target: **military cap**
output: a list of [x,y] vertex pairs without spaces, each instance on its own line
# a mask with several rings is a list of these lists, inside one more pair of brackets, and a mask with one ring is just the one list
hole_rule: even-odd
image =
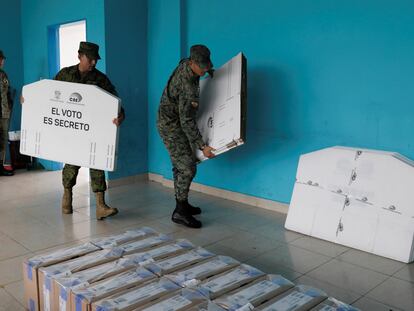
[[80,42],[78,53],[84,54],[88,57],[92,59],[101,59],[100,55],[99,54],[99,45],[95,44],[96,43],[81,41],[83,42]]
[[6,57],[3,52],[4,51],[0,50],[0,59],[6,59]]
[[204,69],[213,67],[213,65],[210,58],[210,50],[204,45],[192,45],[190,49],[190,59],[194,61],[198,65],[202,68]]

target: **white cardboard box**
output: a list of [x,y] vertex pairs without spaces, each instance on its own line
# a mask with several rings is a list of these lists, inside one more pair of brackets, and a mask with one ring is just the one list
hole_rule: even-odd
[[105,298],[127,290],[129,289],[151,281],[155,279],[157,275],[155,275],[143,267],[139,267],[139,268],[122,273],[115,276],[98,282],[86,287],[73,289],[71,295],[71,303],[72,311],[92,311],[92,303]]
[[112,311],[120,311],[133,310],[140,306],[142,306],[158,299],[163,296],[179,290],[180,287],[166,278],[160,278],[152,282],[133,288],[129,290],[104,299],[96,302],[92,304],[92,310],[95,311],[99,310]]

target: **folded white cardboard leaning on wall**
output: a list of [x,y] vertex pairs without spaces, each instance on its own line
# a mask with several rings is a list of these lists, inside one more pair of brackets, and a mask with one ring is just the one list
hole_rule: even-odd
[[299,162],[294,189],[285,226],[288,229],[393,259],[408,263],[414,261],[414,162],[396,153],[389,152],[341,147],[337,146],[302,155]]
[[[247,77],[247,62],[245,57],[241,52],[215,71],[212,79],[209,77],[200,81],[200,104],[198,114],[197,123],[201,134],[206,144],[216,149],[215,154],[217,155],[243,144],[246,139],[246,135]],[[197,151],[197,156],[201,161],[206,160],[201,151]]]
[[31,84],[25,85],[22,93],[24,100],[22,107],[21,134],[20,152],[30,156],[86,167],[110,171],[115,170],[117,153],[118,129],[111,121],[117,117],[120,110],[120,99],[94,85],[90,85],[58,81],[45,79]]

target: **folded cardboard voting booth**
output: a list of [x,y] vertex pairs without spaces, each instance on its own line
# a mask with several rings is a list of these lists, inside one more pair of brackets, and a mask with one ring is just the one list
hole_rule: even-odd
[[[198,127],[206,144],[216,149],[215,154],[218,155],[243,144],[246,139],[246,120],[247,98],[247,62],[245,57],[241,52],[225,64],[214,72],[214,78],[208,77],[200,81],[200,103],[197,121]],[[197,151],[197,157],[201,160],[206,160],[201,151]]]
[[117,117],[120,110],[120,99],[95,85],[91,85],[58,81],[45,79],[31,84],[25,85],[22,93],[24,100],[22,107],[21,134],[20,153],[35,157],[86,167],[110,171],[115,170],[117,153],[118,127],[111,121]]
[[288,229],[333,242],[407,263],[414,261],[414,162],[396,153],[343,147],[333,147],[302,155],[300,159],[294,189],[285,225]]

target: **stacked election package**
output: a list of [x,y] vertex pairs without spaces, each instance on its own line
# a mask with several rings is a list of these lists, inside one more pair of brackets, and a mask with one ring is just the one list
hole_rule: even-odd
[[268,310],[357,310],[333,298],[328,298],[326,294],[315,288],[295,284],[279,275],[269,275],[251,266],[239,262],[231,257],[216,255],[183,239],[175,240],[148,227],[143,227],[118,234],[92,240],[84,244],[57,250],[47,254],[36,256],[24,262],[25,307],[31,311],[43,310],[76,311],[123,311],[134,310],[157,311],[179,311]]

